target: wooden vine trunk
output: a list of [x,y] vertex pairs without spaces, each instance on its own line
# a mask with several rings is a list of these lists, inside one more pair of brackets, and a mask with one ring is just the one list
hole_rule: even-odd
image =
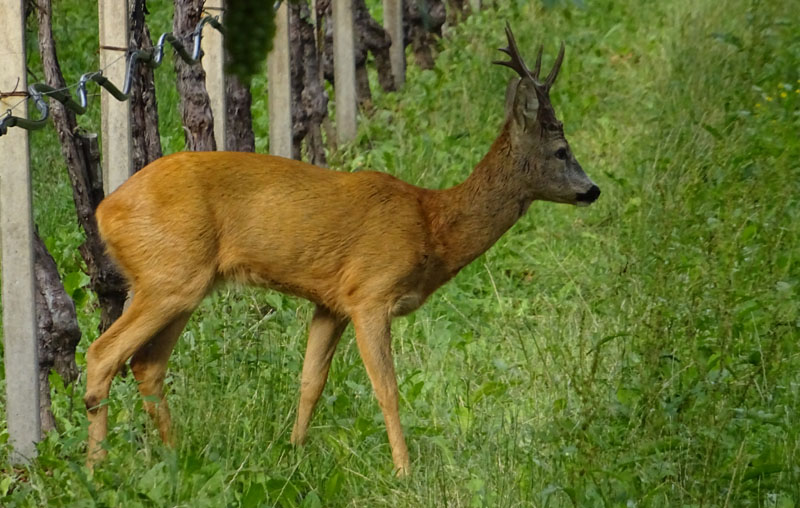
[[[103,197],[102,170],[100,166],[98,141],[96,135],[85,135],[79,132],[75,115],[57,101],[50,101],[51,112],[71,182],[78,221],[85,233],[86,239],[79,249],[89,272],[91,289],[97,294],[101,312],[100,333],[106,330],[121,313],[127,293],[124,281],[106,253],[98,232],[94,211]],[[44,430],[48,430],[55,423],[49,411],[50,393],[47,378],[50,368],[55,367],[66,383],[73,381],[76,373],[74,362],[75,348],[80,337],[74,306],[61,284],[56,265],[37,234],[34,241],[37,318],[37,333],[40,351],[39,364],[41,413]],[[52,30],[50,0],[37,0],[38,42],[46,84],[60,89],[66,85],[58,61]]]
[[[80,250],[91,279],[91,289],[97,293],[101,311],[100,332],[104,331],[121,313],[127,292],[124,280],[106,253],[100,237],[93,212],[103,197],[102,170],[100,166],[99,151],[96,135],[84,135],[79,132],[75,115],[56,101],[51,101],[51,112],[69,173],[78,220],[85,233],[86,239]],[[38,0],[39,46],[46,83],[56,89],[66,85],[59,65],[52,32],[50,0]]]
[[55,262],[37,232],[33,239],[34,253],[35,300],[36,310],[36,325],[38,348],[38,363],[40,419],[42,431],[46,432],[55,429],[55,421],[51,409],[51,403],[49,379],[50,372],[53,368],[61,377],[65,385],[73,382],[78,377],[78,369],[75,360],[75,350],[81,336],[74,304],[62,285]]
[[[186,150],[195,151],[211,151],[216,150],[213,125],[213,115],[211,110],[209,97],[205,85],[205,72],[200,64],[191,65],[179,58],[174,59],[177,78],[177,87],[180,97],[180,109],[186,144]],[[202,16],[203,0],[174,0],[173,34],[184,42],[187,48],[191,47],[191,35]]]
[[404,6],[404,22],[405,45],[411,44],[417,66],[423,69],[432,69],[434,65],[434,51],[437,41],[442,35],[441,31],[446,19],[446,8],[443,0],[403,0]]
[[255,138],[252,126],[252,115],[251,111],[252,99],[249,87],[242,84],[238,78],[233,75],[228,75],[226,81],[226,115],[227,119],[225,137],[226,149],[232,151],[255,152]]
[[328,97],[321,80],[319,65],[319,55],[315,38],[314,29],[307,4],[301,3],[290,4],[289,27],[290,63],[292,102],[293,158],[300,159],[302,142],[305,139],[309,161],[313,164],[326,165],[325,148],[322,135],[322,125],[327,117]]
[[[133,77],[130,97],[131,107],[132,163],[134,173],[163,155],[159,132],[157,104],[153,68],[146,65],[138,65]],[[150,33],[144,17],[147,13],[146,0],[129,0],[130,22],[130,47],[136,49],[151,50],[153,46]]]

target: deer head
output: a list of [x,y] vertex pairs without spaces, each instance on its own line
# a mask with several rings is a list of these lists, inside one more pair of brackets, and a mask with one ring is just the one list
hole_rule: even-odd
[[557,118],[549,97],[549,92],[557,77],[564,55],[565,48],[563,41],[553,67],[543,82],[539,78],[543,49],[540,45],[534,70],[529,70],[519,53],[512,31],[507,24],[506,29],[508,47],[499,49],[510,57],[510,61],[496,61],[492,63],[509,67],[517,72],[520,77],[510,80],[506,94],[506,121],[511,149],[511,156],[530,188],[533,199],[587,206],[595,201],[600,193],[600,188],[591,181],[576,160],[564,135],[562,124]]

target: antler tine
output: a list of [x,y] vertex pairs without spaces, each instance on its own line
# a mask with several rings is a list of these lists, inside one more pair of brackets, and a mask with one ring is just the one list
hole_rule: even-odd
[[[547,77],[544,84],[547,90],[551,88],[554,83],[560,69],[561,65],[563,61],[565,50],[565,44],[562,39],[559,52],[553,67],[551,71]],[[538,65],[537,70],[538,72]]]
[[511,59],[510,61],[492,61],[495,64],[506,66],[514,70],[523,78],[527,77],[531,79],[535,82],[535,80],[526,66],[520,55],[512,32],[508,23],[506,23],[506,27],[505,29],[508,41],[508,47],[504,48],[499,48],[499,50],[508,55]]
[[543,52],[543,45],[540,45],[539,48],[536,62],[533,74],[533,77],[537,80],[539,79],[539,75],[541,67],[542,58]]

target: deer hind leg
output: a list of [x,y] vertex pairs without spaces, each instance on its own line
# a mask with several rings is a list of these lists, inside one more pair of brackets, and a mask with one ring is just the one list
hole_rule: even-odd
[[301,390],[297,416],[291,437],[291,442],[296,445],[300,445],[304,443],[312,414],[326,383],[332,358],[340,338],[348,323],[348,319],[334,314],[325,307],[317,306],[309,330],[309,337],[305,355],[301,379]]
[[171,418],[163,387],[168,360],[175,345],[191,314],[187,312],[178,315],[145,345],[136,352],[131,360],[131,370],[138,383],[139,391],[144,398],[143,405],[148,414],[153,418],[163,442],[170,446],[174,445],[171,432]]
[[383,413],[396,472],[400,476],[406,476],[410,473],[409,457],[399,417],[398,398],[398,389],[391,350],[391,319],[388,312],[379,311],[357,312],[352,316],[355,327],[358,348],[378,401]]
[[89,347],[86,357],[87,369],[87,386],[84,401],[88,410],[89,430],[87,464],[90,468],[105,457],[106,452],[101,445],[107,434],[107,423],[108,407],[100,404],[108,395],[113,377],[122,365],[135,353],[180,316],[193,310],[202,298],[213,280],[210,275],[207,281],[198,281],[199,285],[186,284],[172,292],[165,288],[154,291],[136,286],[131,304],[123,313],[117,321]]

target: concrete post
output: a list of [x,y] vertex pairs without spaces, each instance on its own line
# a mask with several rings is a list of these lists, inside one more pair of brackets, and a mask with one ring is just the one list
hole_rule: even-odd
[[402,0],[383,0],[383,25],[392,40],[392,44],[390,48],[390,54],[391,66],[394,77],[395,85],[398,90],[403,86],[405,78],[405,54],[403,42],[403,13]]
[[267,59],[268,84],[269,148],[271,154],[288,158],[292,158],[292,139],[291,94],[289,40],[289,12],[287,2],[283,1],[276,14],[276,30],[273,42],[273,48]]
[[317,14],[317,0],[311,0],[309,5],[311,18],[311,22],[314,28],[314,33],[315,43],[319,49],[320,40],[319,42],[318,38],[319,30],[318,31],[319,25],[319,20]]
[[[221,151],[226,150],[225,142],[226,122],[227,117],[226,110],[226,80],[223,67],[225,62],[222,33],[206,24],[203,32],[202,45],[203,54],[202,64],[206,74],[206,85],[208,94],[210,98],[210,104],[214,120],[214,133],[217,149]],[[205,0],[204,8],[211,14],[219,17],[219,21],[223,23],[224,0]]]
[[[118,102],[107,90],[101,89],[101,126],[104,185],[106,196],[124,182],[132,173],[132,153],[130,101]],[[105,76],[119,89],[123,87],[126,70],[126,55],[129,44],[128,23],[128,0],[98,0],[100,59],[100,65]]]
[[355,78],[355,65],[352,0],[335,0],[333,4],[332,13],[333,31],[334,68],[336,119],[338,143],[347,143],[355,138],[357,129],[356,117],[357,111],[357,100]]
[[[32,242],[33,236],[28,131],[17,127],[9,129],[6,135],[0,137],[0,153],[3,161],[0,176],[0,242],[2,246],[2,287],[4,354],[9,441],[13,449],[10,459],[12,463],[27,463],[36,456],[35,444],[41,437],[39,402],[38,369]],[[3,28],[0,32],[0,92],[27,91],[24,33],[24,0],[0,0],[0,17],[3,21]],[[4,112],[21,101],[20,95],[0,99],[0,111]],[[27,106],[25,102],[13,111],[16,116],[27,117]]]

